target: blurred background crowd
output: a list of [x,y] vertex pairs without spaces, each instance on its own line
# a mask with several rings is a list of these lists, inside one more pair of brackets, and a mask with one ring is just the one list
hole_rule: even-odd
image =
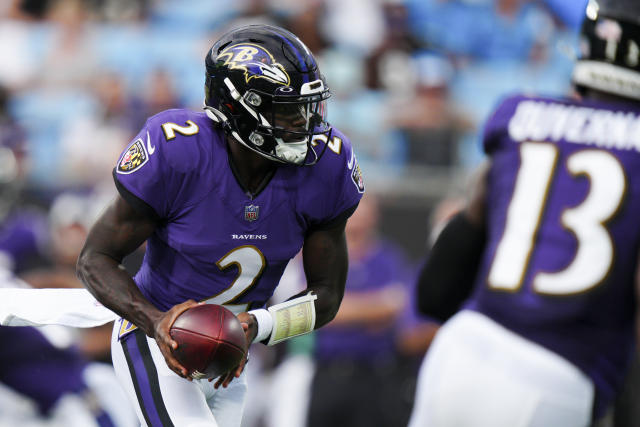
[[[414,313],[412,301],[414,276],[440,223],[458,209],[471,173],[483,158],[479,143],[483,122],[500,98],[514,91],[556,95],[570,92],[570,75],[577,48],[577,34],[587,0],[5,0],[0,3],[0,264],[34,287],[77,287],[73,266],[89,226],[114,191],[110,175],[120,153],[149,116],[169,108],[183,107],[199,110],[203,103],[204,57],[212,42],[229,28],[250,23],[269,23],[290,29],[313,51],[333,93],[328,108],[329,121],[352,139],[364,174],[368,195],[347,229],[351,264],[345,301],[335,322],[327,329],[279,348],[258,348],[250,366],[252,388],[246,426],[304,426],[308,415],[320,426],[407,425],[417,366],[437,326]],[[109,327],[74,333],[63,345],[76,347],[86,360],[109,364]],[[283,281],[283,288],[304,285],[295,261]],[[358,416],[357,405],[364,406],[375,421]],[[139,255],[128,261],[132,273],[139,262]],[[0,426],[4,406],[0,393]],[[321,369],[327,376],[313,375]],[[333,413],[336,419],[321,418]]]

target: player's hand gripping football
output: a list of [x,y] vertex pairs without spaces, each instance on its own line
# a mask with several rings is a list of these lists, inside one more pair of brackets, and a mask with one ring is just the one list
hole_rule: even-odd
[[192,379],[187,369],[178,362],[172,351],[178,348],[178,343],[170,336],[170,329],[178,316],[188,309],[199,304],[199,303],[193,300],[188,300],[180,304],[174,306],[155,321],[154,326],[153,336],[160,350],[164,357],[168,367],[178,375],[191,381]]
[[[247,350],[256,336],[258,331],[258,327],[255,318],[251,315],[245,312],[243,312],[237,316],[244,330],[247,341]],[[225,388],[229,385],[234,378],[237,378],[241,375],[248,360],[248,355],[249,351],[248,350],[238,366],[227,373],[217,378],[214,388],[218,388],[221,386]],[[213,382],[213,379],[208,380]]]

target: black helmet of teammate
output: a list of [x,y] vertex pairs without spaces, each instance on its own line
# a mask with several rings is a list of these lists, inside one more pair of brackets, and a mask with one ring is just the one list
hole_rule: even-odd
[[316,163],[326,148],[326,144],[319,144],[325,148],[320,153],[315,150],[316,141],[312,141],[317,134],[330,138],[331,127],[326,121],[325,101],[330,95],[329,90],[314,58],[310,51],[295,35],[281,28],[267,25],[250,25],[232,30],[221,37],[210,49],[206,56],[205,111],[210,118],[221,125],[227,134],[250,149],[271,160],[298,165],[308,165]]
[[640,99],[640,0],[589,0],[586,11],[586,17],[581,28],[581,56],[576,63],[573,72],[573,81],[578,87],[589,88],[631,99]]

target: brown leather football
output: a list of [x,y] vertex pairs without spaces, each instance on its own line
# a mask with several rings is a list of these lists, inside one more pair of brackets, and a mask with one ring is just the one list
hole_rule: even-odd
[[194,379],[215,378],[229,371],[237,366],[247,352],[247,344],[244,331],[237,317],[230,311],[221,305],[209,304],[202,304],[191,308],[182,313],[175,321],[170,330],[171,337],[178,342],[178,348],[173,351],[176,358],[189,372]]

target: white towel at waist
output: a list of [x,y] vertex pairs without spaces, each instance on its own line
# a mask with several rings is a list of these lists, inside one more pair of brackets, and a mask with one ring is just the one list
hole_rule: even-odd
[[30,326],[59,325],[86,328],[98,326],[119,318],[119,316],[102,305],[85,289],[34,289],[12,288],[0,288],[0,324],[7,326]]

